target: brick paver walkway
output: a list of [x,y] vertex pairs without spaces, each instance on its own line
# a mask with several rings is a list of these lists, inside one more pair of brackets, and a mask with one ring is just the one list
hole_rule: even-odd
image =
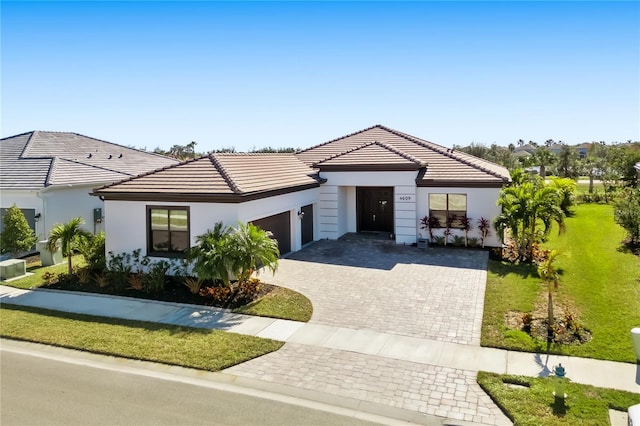
[[[262,280],[301,292],[313,302],[314,312],[310,323],[374,331],[468,345],[479,345],[486,276],[487,252],[438,248],[425,251],[413,247],[393,245],[386,241],[355,238],[337,241],[320,241],[282,260],[275,276],[268,274],[261,276]],[[225,370],[234,375],[305,389],[323,392],[450,419],[493,425],[512,424],[475,382],[476,372],[320,347],[288,343],[281,350]]]
[[511,423],[477,384],[476,372],[397,360],[376,356],[289,343],[280,350],[225,370],[226,373],[335,395],[446,418],[492,425],[507,425]]

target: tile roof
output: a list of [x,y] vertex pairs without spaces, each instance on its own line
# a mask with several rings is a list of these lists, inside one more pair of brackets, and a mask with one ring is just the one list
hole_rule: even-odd
[[238,202],[253,198],[260,198],[278,192],[289,192],[319,186],[320,181],[316,172],[291,154],[225,153],[213,153],[206,156],[185,162],[93,190],[94,194],[109,198],[145,199],[150,200],[178,198],[183,201],[194,200],[228,202]]
[[[385,144],[393,148],[402,156],[408,156],[425,165],[426,169],[418,175],[417,185],[434,186],[441,184],[453,185],[476,184],[499,185],[510,181],[510,175],[507,169],[501,166],[454,149],[448,149],[439,145],[380,125],[374,126],[302,151],[295,154],[299,159],[311,166],[322,168],[326,161],[340,158],[340,154],[349,153],[373,142]],[[375,161],[375,155],[367,160],[364,155],[349,157],[354,165],[363,164],[369,161]]]
[[352,170],[416,170],[426,165],[426,164],[409,154],[404,153],[391,145],[383,142],[373,141],[364,144],[344,152],[340,153],[314,164],[314,166],[323,170],[335,170],[339,169]]
[[179,162],[175,159],[126,147],[74,133],[34,131],[18,135],[0,139],[0,188],[4,190],[13,189],[40,189],[53,185],[58,185],[112,182]]

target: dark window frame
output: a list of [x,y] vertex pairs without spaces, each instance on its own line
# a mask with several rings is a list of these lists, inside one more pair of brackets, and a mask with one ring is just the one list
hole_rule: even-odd
[[[468,209],[468,194],[460,193],[429,193],[428,199],[429,209],[429,216],[434,217],[444,216],[445,220],[444,222],[441,220],[437,228],[442,229],[447,228],[446,219],[451,217],[449,215],[454,215],[457,217],[452,222],[450,229],[464,229],[464,226],[461,221],[462,215],[466,216]],[[464,212],[460,210],[450,210],[449,195],[464,196],[465,200],[465,208]],[[431,195],[444,195],[446,198],[445,202],[446,206],[446,210],[432,209],[430,199]]]
[[[155,205],[146,205],[146,228],[147,250],[147,255],[154,257],[177,258],[184,258],[186,255],[186,251],[190,246],[191,239],[190,218],[190,206],[177,206]],[[154,250],[154,246],[152,224],[152,210],[167,210],[169,245],[171,248],[171,237],[172,233],[169,220],[171,211],[185,211],[187,218],[187,231],[186,229],[188,247],[184,250],[170,250],[162,251]],[[175,232],[186,232],[184,231],[172,231]]]

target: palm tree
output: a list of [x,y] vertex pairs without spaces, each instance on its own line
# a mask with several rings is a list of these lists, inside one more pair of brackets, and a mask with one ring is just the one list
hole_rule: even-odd
[[551,250],[547,254],[544,260],[538,264],[537,271],[541,279],[547,284],[548,290],[548,317],[547,334],[549,340],[553,335],[553,329],[552,327],[554,322],[553,303],[553,289],[558,288],[559,278],[559,274],[554,264],[554,263],[559,253],[555,250]]
[[65,224],[55,224],[51,231],[47,243],[47,247],[50,252],[55,253],[60,242],[62,254],[68,258],[68,274],[72,275],[72,255],[74,250],[81,248],[82,244],[92,237],[92,233],[80,227],[85,221],[80,217],[75,217]]
[[222,222],[217,222],[214,226],[213,230],[209,230],[205,233],[196,237],[197,245],[189,249],[187,255],[187,259],[189,263],[193,263],[193,270],[196,274],[198,278],[204,279],[219,280],[223,282],[226,287],[230,282],[229,272],[231,265],[229,254],[229,237],[230,231],[228,227],[223,226]]
[[550,230],[552,222],[556,221],[562,230],[564,223],[564,213],[560,207],[560,201],[559,192],[553,187],[539,184],[539,182],[524,182],[519,185],[508,187],[502,190],[498,203],[502,207],[501,213],[494,222],[499,235],[503,235],[505,230],[509,230],[512,237],[518,245],[519,259],[523,260],[531,256],[532,244],[538,237],[536,233],[538,221],[542,221],[544,226],[543,235],[547,235]]
[[536,149],[536,150],[532,156],[532,161],[539,165],[540,169],[540,176],[544,179],[546,176],[546,170],[547,166],[551,165],[555,160],[555,155],[546,147],[541,147]]
[[231,270],[240,282],[247,281],[255,270],[263,266],[270,270],[272,273],[276,271],[280,254],[276,240],[271,238],[273,233],[266,231],[250,223],[245,224],[239,223],[237,227],[232,231],[229,237],[231,253],[230,252]]

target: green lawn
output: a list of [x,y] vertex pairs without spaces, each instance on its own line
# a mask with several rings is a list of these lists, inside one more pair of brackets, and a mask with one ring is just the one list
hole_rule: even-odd
[[309,299],[303,295],[294,291],[285,288],[279,287],[258,300],[247,305],[234,310],[237,313],[260,316],[278,318],[307,322],[311,317],[313,310],[312,305]]
[[[550,351],[570,355],[628,362],[636,362],[630,337],[630,329],[640,325],[640,294],[638,286],[640,278],[640,260],[621,245],[626,232],[613,221],[613,209],[610,205],[585,204],[575,207],[575,215],[566,219],[566,233],[559,237],[554,229],[544,247],[557,249],[561,253],[556,263],[561,271],[560,285],[554,296],[560,300],[564,300],[574,307],[582,324],[592,332],[593,339],[584,345],[552,346]],[[508,310],[531,311],[539,293],[546,290],[531,265],[512,265],[491,260],[489,264],[482,337],[482,345],[526,351],[546,350],[546,342],[536,342],[523,332],[507,328],[503,317]]]
[[[494,373],[478,372],[478,383],[517,426],[589,425],[598,426],[609,424],[608,408],[625,411],[629,406],[640,403],[640,394],[616,390],[600,388],[568,382],[564,390],[567,396],[564,402],[556,401],[552,393],[554,389],[554,382],[548,378],[533,378],[518,376],[499,375]],[[507,383],[525,385],[524,387],[510,387]]]
[[[52,273],[56,275],[62,273],[67,273],[68,267],[67,258],[65,257],[63,263],[57,265],[46,267],[41,267],[39,262],[34,264],[27,264],[27,272],[34,274],[19,279],[6,282],[0,282],[1,284],[22,289],[28,289],[41,286],[43,283],[43,275],[48,272]],[[72,257],[72,265],[81,267],[86,264],[82,255],[76,255]]]
[[279,349],[284,343],[272,340],[221,331],[200,329],[66,313],[35,308],[13,306],[3,303],[0,309],[0,336],[7,338],[41,343],[97,353],[213,371],[217,371]]

